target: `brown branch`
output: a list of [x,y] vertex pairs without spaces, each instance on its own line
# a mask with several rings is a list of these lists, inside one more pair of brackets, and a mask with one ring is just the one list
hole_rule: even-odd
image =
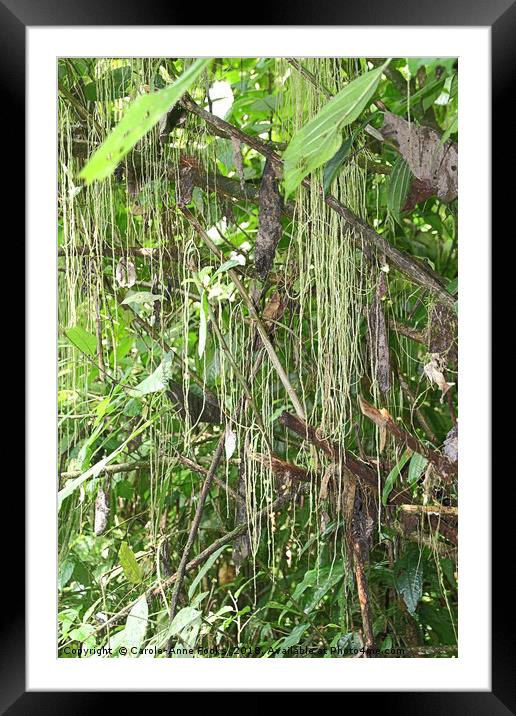
[[95,308],[96,310],[95,316],[96,338],[96,345],[99,374],[99,379],[101,382],[105,382],[105,377],[106,371],[104,361],[102,338],[101,308],[100,291],[97,289],[96,304]]
[[251,453],[249,457],[269,468],[275,475],[283,480],[292,480],[302,482],[311,482],[314,477],[318,477],[316,473],[294,464],[283,460],[273,455],[270,456],[257,453]]
[[[190,552],[197,535],[204,507],[213,479],[214,475],[223,456],[225,440],[225,434],[222,432],[220,438],[200,494],[195,514],[177,572],[176,583],[172,592],[169,618],[171,623],[176,615],[179,594],[183,581]],[[169,655],[170,654],[173,644],[170,639],[168,646]]]
[[[352,475],[360,480],[362,485],[374,496],[378,497],[378,472],[368,464],[358,459],[348,451],[341,450],[339,446],[322,437],[317,430],[291,413],[285,412],[278,419],[281,424],[312,444],[330,457],[334,462],[342,464]],[[388,504],[392,505],[411,504],[411,488],[403,488],[398,492],[392,491],[389,497]]]
[[137,256],[146,258],[166,256],[161,248],[125,247],[118,247],[105,245],[101,251],[94,248],[84,246],[76,247],[73,250],[69,251],[62,247],[58,249],[58,256],[75,255],[84,256],[95,255],[102,255],[111,254],[115,256]]
[[365,641],[364,645],[366,650],[364,655],[368,658],[373,657],[375,646],[369,593],[364,561],[362,554],[362,542],[355,537],[352,542],[355,577],[359,599]]
[[427,333],[400,322],[391,318],[389,321],[390,328],[396,332],[420,344],[428,347],[428,338]]
[[419,514],[431,514],[444,515],[452,517],[458,517],[458,507],[435,505],[426,505],[404,504],[400,508],[405,512]]
[[[344,219],[370,247],[385,255],[396,268],[413,282],[421,286],[437,296],[446,304],[453,308],[455,304],[455,299],[443,286],[436,274],[412,257],[399,250],[330,194],[325,196],[321,187],[320,195],[327,205]],[[266,143],[257,137],[252,137],[236,127],[199,107],[187,93],[181,101],[181,105],[190,112],[197,115],[209,124],[230,136],[235,137],[268,158],[279,168],[283,168],[283,163],[279,155],[268,147]],[[304,179],[301,185],[310,190],[312,185],[308,179]]]
[[457,464],[452,462],[446,457],[440,453],[427,447],[421,443],[397,424],[385,409],[381,411],[368,403],[360,396],[358,396],[359,404],[362,413],[380,428],[385,429],[393,435],[396,439],[424,457],[431,463],[439,474],[448,482],[457,474]]
[[[135,470],[143,469],[149,467],[149,462],[147,461],[139,461],[115,464],[109,465],[103,468],[102,473],[107,475],[111,474],[115,474],[119,472],[129,472]],[[84,470],[74,470],[72,471],[67,471],[59,473],[62,479],[70,479],[75,478],[83,474]]]

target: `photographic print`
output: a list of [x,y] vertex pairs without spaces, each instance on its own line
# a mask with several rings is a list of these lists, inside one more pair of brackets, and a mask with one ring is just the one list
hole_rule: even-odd
[[62,57],[57,62],[58,204],[57,208],[58,298],[58,658],[456,658],[458,654],[458,138],[459,60],[455,57],[230,57],[226,58]]

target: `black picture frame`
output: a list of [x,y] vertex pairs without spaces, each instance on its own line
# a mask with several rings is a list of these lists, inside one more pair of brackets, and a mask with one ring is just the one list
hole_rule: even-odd
[[[488,3],[481,0],[420,0],[409,3],[398,0],[387,3],[377,0],[347,5],[326,0],[310,3],[289,0],[272,8],[260,4],[259,23],[250,16],[248,25],[490,26],[492,35],[492,196],[493,238],[496,230],[495,218],[499,223],[500,248],[505,237],[514,232],[507,225],[507,208],[513,205],[513,182],[503,180],[506,169],[514,167],[514,139],[511,135],[511,80],[516,68],[516,3],[512,0],[495,0]],[[22,187],[24,183],[25,39],[27,26],[125,25],[190,25],[189,8],[147,0],[143,3],[132,0],[89,0],[86,4],[75,0],[0,0],[0,62],[3,137],[6,144],[16,147],[15,160],[9,163],[4,199],[10,208],[19,205],[16,248],[21,244],[21,224],[24,213]],[[380,709],[413,714],[499,714],[516,713],[516,688],[511,598],[507,593],[510,567],[504,555],[505,545],[511,544],[510,520],[497,505],[507,503],[507,482],[513,482],[512,469],[501,484],[493,481],[492,497],[498,519],[493,517],[492,558],[495,589],[492,595],[492,692],[367,692],[367,706],[371,706],[370,697],[375,698]],[[31,714],[102,713],[120,708],[120,694],[87,692],[25,692],[25,608],[23,596],[24,572],[24,535],[18,523],[13,534],[4,532],[4,606],[2,610],[0,650],[0,712],[14,716]],[[236,18],[243,24],[242,9],[227,3],[202,7],[205,24],[226,25],[226,20]],[[21,516],[24,503],[24,484],[20,473],[9,482],[9,503],[17,506]],[[503,454],[503,438],[497,433],[493,438],[492,454]],[[510,264],[502,260],[507,275],[499,277],[498,283],[508,285]],[[133,709],[140,695],[132,693],[131,697]],[[351,694],[347,694],[343,706],[349,709]],[[363,709],[366,693],[359,695]],[[493,310],[493,319],[501,313]],[[493,304],[503,312],[504,306]],[[29,344],[28,350],[38,350]]]

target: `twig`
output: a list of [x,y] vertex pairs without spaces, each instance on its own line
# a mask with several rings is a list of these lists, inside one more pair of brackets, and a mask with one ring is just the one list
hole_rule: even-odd
[[[136,462],[131,462],[108,465],[102,470],[102,473],[107,475],[125,472],[147,468],[149,467],[149,461],[134,461]],[[75,478],[83,474],[84,470],[74,470],[72,471],[67,471],[59,473],[62,479],[70,479]]]
[[[192,560],[185,565],[185,573],[190,571],[196,568],[221,547],[231,542],[237,537],[243,534],[247,531],[248,527],[247,523],[243,523],[221,537],[200,553]],[[290,498],[296,493],[289,492],[277,498],[272,503],[256,513],[256,517],[259,518],[277,510]],[[163,587],[169,587],[177,581],[179,570],[163,582]],[[160,587],[153,586],[146,593],[155,597],[160,594]],[[131,606],[125,609],[129,611]]]
[[97,288],[95,321],[96,331],[96,344],[99,375],[99,379],[101,382],[105,382],[105,375],[106,371],[104,361],[102,339],[102,330],[100,304],[101,303],[100,292]]
[[[222,432],[220,438],[199,497],[195,514],[188,537],[177,572],[176,583],[172,592],[169,618],[171,623],[176,615],[179,594],[185,573],[190,551],[197,535],[204,507],[214,475],[222,458],[225,441],[225,436]],[[172,640],[170,640],[168,646],[169,655],[172,648]],[[162,588],[166,585],[161,584]]]

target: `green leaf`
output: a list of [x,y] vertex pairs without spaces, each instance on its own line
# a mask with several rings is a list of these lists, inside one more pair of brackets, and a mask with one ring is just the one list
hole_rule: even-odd
[[123,118],[93,155],[82,170],[80,176],[87,184],[110,176],[123,158],[135,145],[183,95],[197,78],[207,67],[212,60],[199,58],[171,85],[155,93],[141,95],[134,100],[125,113]]
[[154,294],[150,292],[136,292],[129,295],[122,301],[122,305],[133,304],[137,304],[152,303],[157,300],[162,300],[162,296]]
[[114,99],[127,96],[129,94],[132,75],[132,67],[129,65],[115,69],[103,75],[98,82],[90,82],[85,85],[83,90],[85,98],[90,101],[102,100],[106,98],[98,91],[99,87],[104,87],[109,86],[109,98]]
[[307,123],[293,136],[284,154],[284,186],[287,199],[307,175],[330,160],[341,146],[342,129],[358,118],[360,114],[367,105],[374,93],[383,72],[390,60],[387,60],[383,65],[352,80],[341,92],[336,95]]
[[213,279],[217,275],[228,271],[228,270],[237,266],[242,266],[243,264],[242,259],[230,259],[224,263],[217,269],[213,275]]
[[335,566],[330,572],[328,577],[315,591],[313,596],[304,610],[307,615],[314,610],[328,591],[335,586],[338,582],[342,580],[344,571],[342,564]]
[[143,577],[140,567],[132,550],[125,541],[121,544],[118,555],[119,560],[127,580],[133,584],[141,584]]
[[390,176],[387,197],[387,207],[389,212],[396,221],[400,224],[400,215],[407,198],[412,178],[412,173],[408,164],[402,156],[399,156],[394,165]]
[[226,549],[226,545],[224,545],[216,551],[206,562],[205,564],[199,571],[192,583],[188,591],[188,596],[190,600],[192,597],[195,592],[196,587],[218,558],[222,552]]
[[179,610],[174,619],[160,641],[160,643],[164,643],[172,636],[183,633],[183,639],[185,636],[185,629],[191,631],[195,625],[199,624],[200,625],[202,612],[189,606]]
[[148,623],[148,606],[146,597],[144,593],[137,601],[130,610],[124,629],[113,636],[110,641],[109,647],[116,653],[122,646],[126,648],[128,653],[123,656],[134,657],[138,656],[138,652],[143,643]]
[[89,333],[80,326],[75,326],[65,331],[66,335],[72,344],[83,353],[91,357],[96,356],[96,349],[97,345],[95,336]]
[[443,134],[440,140],[440,144],[444,144],[449,138],[451,134],[458,132],[458,115],[456,114],[452,119],[447,129]]
[[396,586],[404,601],[410,613],[413,615],[422,596],[423,580],[423,575],[422,558],[418,549],[414,548],[407,552],[396,564]]
[[[279,643],[277,648],[284,649],[288,649],[289,647],[297,645],[303,636],[304,633],[309,626],[309,623],[303,623],[292,629],[291,633],[287,636]],[[283,658],[283,654],[281,652],[276,655],[276,658]]]
[[198,351],[199,358],[201,358],[204,352],[206,343],[207,333],[207,324],[209,312],[209,306],[206,291],[203,290],[201,297],[200,316],[199,332]]
[[75,567],[75,563],[71,558],[66,558],[61,564],[58,571],[58,586],[60,590],[69,582],[73,574]]
[[163,359],[163,360],[157,368],[134,388],[127,391],[131,397],[139,398],[145,395],[152,393],[157,392],[166,388],[171,376],[171,369],[172,357],[171,353],[165,353]]
[[411,458],[409,466],[408,475],[408,484],[411,485],[417,481],[421,476],[425,470],[428,463],[427,459],[418,453],[414,453]]
[[323,184],[324,194],[327,194],[331,185],[348,154],[352,145],[353,135],[344,140],[339,149],[331,159],[325,164],[323,172]]
[[387,505],[388,498],[398,478],[401,474],[402,469],[412,454],[411,450],[407,448],[389,474],[386,480],[382,493],[382,505]]

